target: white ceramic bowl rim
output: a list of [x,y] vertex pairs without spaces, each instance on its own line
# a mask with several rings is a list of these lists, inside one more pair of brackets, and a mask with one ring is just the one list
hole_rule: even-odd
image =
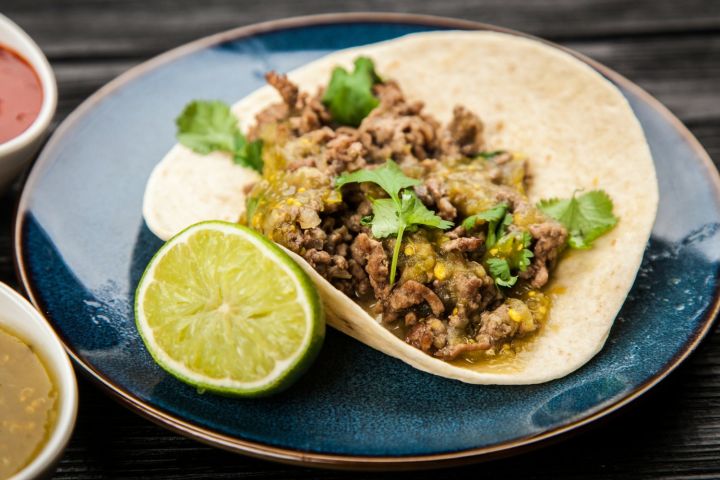
[[[0,296],[13,305],[15,312],[19,312],[28,330],[32,330],[35,339],[42,337],[50,343],[50,348],[42,348],[31,338],[23,338],[27,341],[31,342],[38,351],[47,368],[53,372],[52,377],[60,394],[58,398],[59,406],[57,417],[50,435],[39,454],[27,465],[13,476],[10,480],[32,480],[45,473],[52,467],[68,443],[74,427],[77,413],[78,395],[76,381],[73,368],[60,340],[44,318],[27,300],[14,290],[0,282]],[[22,337],[32,337],[18,332]],[[12,325],[8,325],[9,330],[13,329]]]
[[[4,143],[0,143],[0,156],[16,151],[26,146],[39,136],[44,134],[51,121],[54,114],[57,102],[57,87],[53,71],[47,59],[40,48],[31,37],[5,15],[0,14],[0,29],[9,31],[15,38],[16,44],[8,43],[6,46],[19,53],[33,68],[39,77],[43,92],[43,101],[37,117],[27,129],[15,137]],[[29,55],[20,52],[20,45],[29,51]]]

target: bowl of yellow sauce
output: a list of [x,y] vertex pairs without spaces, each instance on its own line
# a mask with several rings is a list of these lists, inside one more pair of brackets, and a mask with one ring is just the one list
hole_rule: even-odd
[[59,339],[43,317],[32,305],[19,294],[0,282],[0,479],[27,480],[51,476],[74,428],[77,409],[77,387],[73,369]]

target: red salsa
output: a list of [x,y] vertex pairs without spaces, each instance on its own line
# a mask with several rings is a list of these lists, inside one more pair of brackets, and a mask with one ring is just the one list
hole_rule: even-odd
[[29,127],[38,116],[43,100],[43,92],[38,75],[26,60],[8,47],[0,44],[0,144],[6,142],[19,135]]

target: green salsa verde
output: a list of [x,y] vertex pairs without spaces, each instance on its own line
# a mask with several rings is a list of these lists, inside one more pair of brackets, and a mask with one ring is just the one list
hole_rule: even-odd
[[0,478],[8,478],[29,464],[41,450],[48,437],[56,418],[58,393],[49,374],[42,361],[30,345],[7,331],[0,329]]

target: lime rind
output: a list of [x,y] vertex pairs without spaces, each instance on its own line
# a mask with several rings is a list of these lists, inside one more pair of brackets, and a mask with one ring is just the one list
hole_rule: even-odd
[[[135,296],[135,317],[138,330],[148,350],[155,361],[165,370],[180,380],[199,389],[227,395],[240,396],[262,396],[277,392],[288,387],[304,373],[316,357],[324,339],[325,327],[324,314],[319,296],[307,274],[279,247],[256,232],[243,226],[223,221],[207,221],[192,225],[179,233],[166,242],[152,258],[141,278]],[[159,344],[141,306],[146,295],[153,282],[146,280],[154,278],[155,272],[162,260],[173,249],[188,242],[195,234],[204,230],[215,231],[238,236],[253,245],[259,255],[271,261],[282,270],[292,282],[296,293],[296,303],[303,308],[306,323],[304,336],[297,349],[285,359],[276,360],[272,372],[255,381],[239,381],[232,378],[210,378],[206,375],[198,374],[183,363],[171,357]]]

